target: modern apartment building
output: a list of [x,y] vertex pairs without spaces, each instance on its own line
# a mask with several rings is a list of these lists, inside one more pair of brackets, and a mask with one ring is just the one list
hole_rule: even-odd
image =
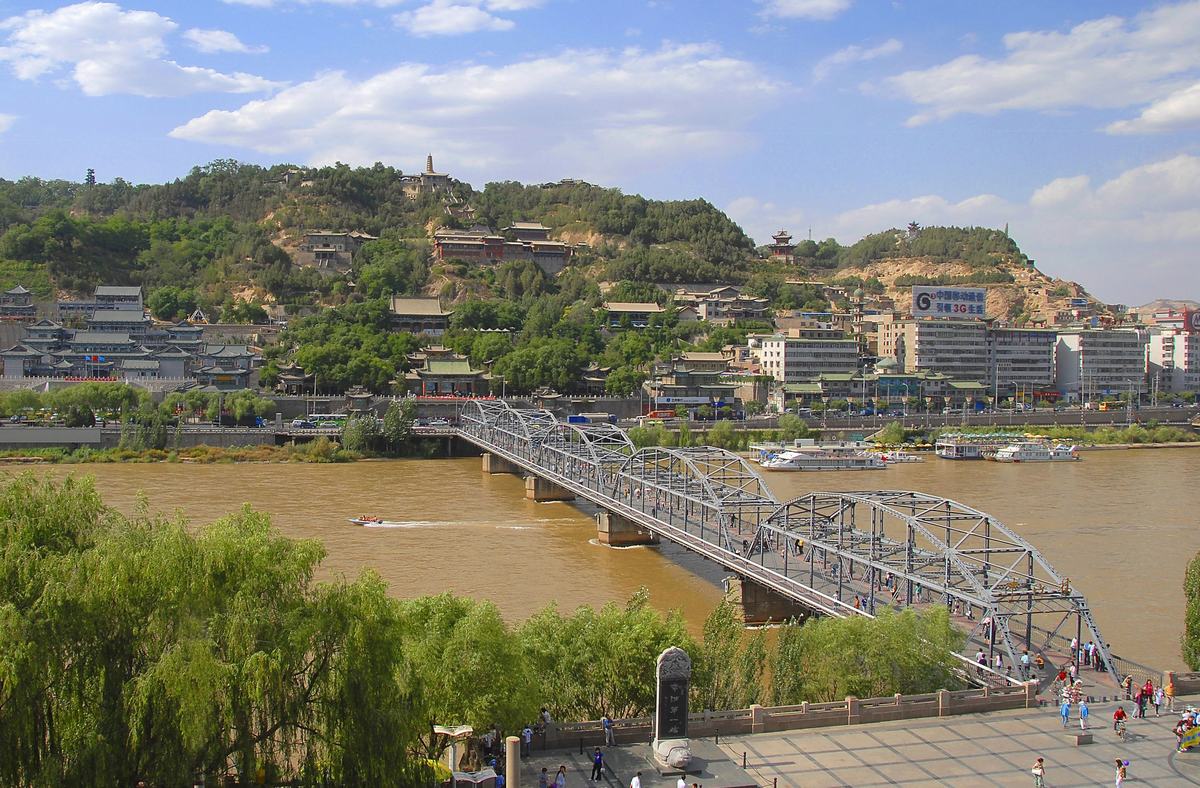
[[[895,339],[895,358],[904,372],[936,371],[958,380],[991,382],[988,329],[982,321],[922,319],[903,321],[903,334]],[[882,344],[879,353],[884,356]]]
[[1161,392],[1200,391],[1200,332],[1190,332],[1182,330],[1151,331],[1148,343],[1147,370],[1148,386]]
[[938,372],[959,380],[981,382],[991,392],[1007,397],[1018,390],[1050,393],[1054,388],[1056,331],[990,326],[985,321],[970,320],[906,319],[877,321],[876,341],[880,358],[896,358],[898,368],[907,373]]
[[853,339],[816,338],[799,335],[800,329],[786,334],[760,335],[750,338],[751,353],[758,358],[762,374],[769,375],[779,382],[790,383],[814,380],[823,374],[854,373],[859,367],[858,342]]
[[1135,329],[1072,329],[1059,332],[1055,354],[1056,371],[1055,386],[1062,394],[1072,399],[1087,401],[1099,397],[1124,393],[1140,393],[1145,391],[1147,334]]
[[1018,390],[1036,395],[1053,391],[1055,379],[1055,347],[1057,339],[1057,332],[1050,330],[995,327],[988,331],[988,341],[991,372],[988,382],[990,387],[1001,395],[1011,394]]

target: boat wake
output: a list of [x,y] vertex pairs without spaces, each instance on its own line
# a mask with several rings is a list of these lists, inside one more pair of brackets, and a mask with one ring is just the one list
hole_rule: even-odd
[[428,520],[415,520],[395,521],[387,520],[367,521],[351,520],[352,523],[365,528],[386,529],[415,529],[457,527],[467,526],[490,527],[498,529],[521,530],[533,530],[537,524],[576,522],[571,518],[536,518],[528,522],[534,524],[514,524],[508,521]]

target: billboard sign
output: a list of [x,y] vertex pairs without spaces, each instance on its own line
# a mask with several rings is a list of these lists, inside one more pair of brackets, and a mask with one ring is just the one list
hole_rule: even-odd
[[1184,309],[1184,330],[1190,333],[1196,334],[1200,334],[1200,309]]
[[913,298],[912,309],[912,317],[937,317],[967,319],[986,317],[986,288],[974,288],[925,286],[913,286],[912,291]]

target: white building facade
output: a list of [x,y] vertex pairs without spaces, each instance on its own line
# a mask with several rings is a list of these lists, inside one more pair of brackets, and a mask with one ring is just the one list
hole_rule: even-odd
[[1147,334],[1137,329],[1073,329],[1059,332],[1055,353],[1055,386],[1063,395],[1073,400],[1089,401],[1097,398],[1125,393],[1140,394],[1146,391]]
[[1153,332],[1149,336],[1147,362],[1148,384],[1160,392],[1200,392],[1200,333],[1169,329]]

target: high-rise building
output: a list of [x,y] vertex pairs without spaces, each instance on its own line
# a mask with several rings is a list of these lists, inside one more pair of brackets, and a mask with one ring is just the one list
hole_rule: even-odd
[[1200,331],[1169,330],[1151,331],[1149,336],[1147,365],[1148,385],[1157,391],[1166,392],[1200,391]]
[[1140,393],[1145,391],[1147,334],[1135,329],[1072,329],[1059,332],[1055,354],[1056,373],[1055,386],[1065,396],[1086,401],[1099,397],[1124,393]]
[[1047,394],[1054,390],[1055,374],[1055,351],[1057,332],[1050,330],[995,327],[988,331],[991,372],[989,384],[995,392],[1001,395],[1013,394],[1017,391],[1027,392],[1032,396]]
[[812,338],[799,335],[799,329],[795,333],[760,336],[751,339],[751,353],[758,358],[762,373],[773,377],[777,382],[790,383],[814,380],[822,374],[853,373],[859,368],[859,351],[857,340],[842,338],[838,339]]

